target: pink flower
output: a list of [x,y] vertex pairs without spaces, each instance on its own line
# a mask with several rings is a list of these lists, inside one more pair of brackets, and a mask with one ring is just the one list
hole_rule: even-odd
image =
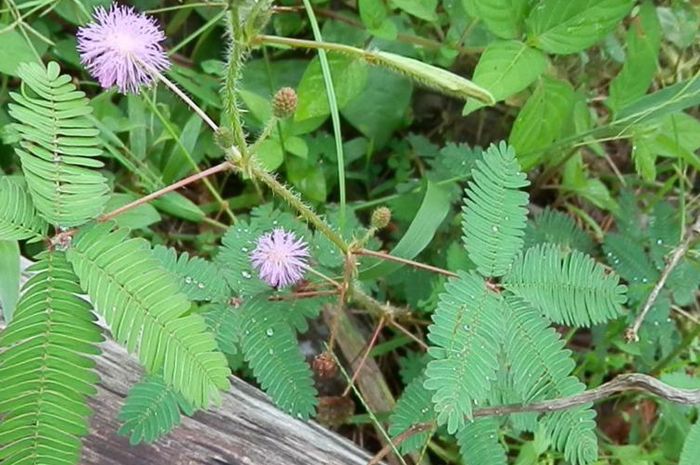
[[271,286],[278,288],[286,287],[295,283],[302,279],[304,271],[307,267],[307,259],[309,255],[308,245],[302,239],[298,239],[293,232],[288,232],[283,229],[279,228],[263,235],[258,239],[256,248],[252,252],[250,256],[252,264],[259,273],[260,278]]
[[93,22],[78,30],[77,37],[81,61],[104,89],[116,85],[122,93],[132,92],[137,93],[140,86],[150,84],[153,80],[153,73],[162,71],[168,68],[170,64],[161,44],[165,39],[165,35],[153,18],[137,12],[131,7],[117,5],[113,4],[108,11],[101,7],[95,9]]

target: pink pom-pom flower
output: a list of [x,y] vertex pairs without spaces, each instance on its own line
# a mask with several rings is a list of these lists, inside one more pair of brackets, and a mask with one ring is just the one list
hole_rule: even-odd
[[137,12],[131,7],[112,4],[109,10],[99,7],[95,9],[93,22],[79,29],[77,34],[78,48],[82,62],[103,88],[110,88],[115,84],[122,93],[132,92],[137,93],[142,85],[148,85],[154,80],[154,72],[160,72],[168,68],[170,64],[161,44],[165,39],[165,35],[153,18]]
[[307,260],[309,256],[309,248],[303,239],[297,238],[293,232],[288,232],[280,227],[259,237],[256,247],[250,254],[251,261],[254,267],[258,272],[261,279],[271,286],[279,289],[292,285],[302,279],[307,266]]

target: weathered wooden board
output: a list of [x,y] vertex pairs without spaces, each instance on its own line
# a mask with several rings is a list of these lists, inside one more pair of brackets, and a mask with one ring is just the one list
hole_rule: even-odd
[[[90,402],[95,414],[91,419],[91,433],[84,441],[83,464],[98,465],[291,465],[365,465],[371,456],[349,440],[312,422],[300,421],[278,410],[262,392],[236,377],[232,377],[232,389],[224,395],[221,407],[198,413],[191,418],[184,417],[181,426],[166,437],[150,445],[129,446],[128,439],[115,434],[120,425],[116,418],[129,388],[140,379],[142,370],[137,361],[115,342],[109,340],[101,345],[103,353],[97,360],[98,371],[101,377],[98,393]],[[0,330],[4,326],[0,319]]]

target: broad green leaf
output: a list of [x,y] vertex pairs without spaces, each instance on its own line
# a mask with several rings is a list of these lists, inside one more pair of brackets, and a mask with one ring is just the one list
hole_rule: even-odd
[[693,465],[697,463],[698,457],[700,457],[700,419],[692,427],[687,435],[681,454],[679,465]]
[[[117,216],[114,220],[118,226],[128,228],[133,230],[138,229],[145,228],[157,222],[161,219],[156,209],[150,203],[145,203],[129,210]],[[119,193],[112,193],[105,207],[105,212],[110,212],[131,202],[138,199],[133,194]]]
[[[0,34],[0,73],[8,74],[14,76],[18,76],[17,69],[20,63],[27,62],[39,62],[32,49],[20,32],[15,28],[11,28]],[[6,29],[8,25],[4,23],[0,22],[0,30]]]
[[[411,15],[427,21],[433,22],[437,20],[437,15],[435,11],[439,0],[391,0],[391,3],[396,7]],[[382,0],[373,0],[380,4]]]
[[482,20],[493,34],[504,39],[515,39],[520,38],[523,32],[524,20],[531,0],[462,0],[466,9],[473,10],[478,18]]
[[20,280],[20,251],[17,241],[8,241],[0,240],[0,318],[4,319],[6,324],[11,322],[16,304],[19,298]]
[[526,21],[528,39],[528,43],[535,47],[550,53],[561,54],[569,54],[578,52],[595,44],[613,30],[628,13],[634,4],[634,0],[541,0],[537,6],[533,8]]
[[[431,182],[428,182],[425,196],[417,213],[405,234],[390,253],[395,256],[408,259],[413,259],[428,245],[450,209],[449,193],[445,188]],[[364,280],[375,279],[393,272],[404,265],[395,262],[383,261],[360,272],[360,279]]]
[[632,157],[637,173],[646,181],[651,182],[655,180],[656,176],[656,163],[657,154],[653,149],[648,139],[643,137],[633,137]]
[[151,202],[156,208],[171,215],[191,221],[196,222],[201,222],[205,216],[204,212],[193,202],[178,192],[171,192]]
[[[574,91],[569,82],[544,77],[517,116],[508,141],[516,150],[522,169],[527,172],[533,167],[540,163],[543,151],[532,153],[549,145],[560,137],[564,128],[571,118],[575,100]],[[530,152],[532,156],[519,156]]]
[[620,72],[610,84],[610,94],[606,104],[615,112],[646,93],[657,70],[657,62],[661,40],[661,30],[656,10],[651,1],[645,1],[642,5],[639,14],[631,23],[627,34],[627,49],[626,60]]
[[672,7],[658,6],[657,11],[665,39],[682,49],[686,48],[695,43],[698,29],[700,25],[700,18],[692,3],[673,2]]
[[369,0],[358,0],[358,7],[361,20],[368,30],[380,28],[382,24],[386,19],[388,14],[387,8],[383,1]]
[[[330,111],[319,59],[315,57],[309,64],[297,89],[298,97],[298,104],[295,116],[295,121],[300,121],[314,117],[328,115]],[[329,55],[328,59],[337,101],[338,107],[343,108],[349,101],[363,90],[367,77],[367,67],[362,61],[351,57],[336,55]]]
[[275,170],[284,162],[284,153],[279,141],[275,139],[267,139],[260,143],[256,151],[255,156],[267,170]]
[[641,97],[620,110],[612,123],[622,132],[632,125],[671,114],[677,113],[689,107],[700,105],[700,73],[687,80],[672,85],[648,95]]
[[[519,41],[493,41],[487,48],[481,56],[474,72],[473,81],[476,85],[484,87],[492,94],[494,101],[501,101],[526,88],[543,72],[547,65],[547,58],[540,52]],[[464,107],[463,114],[469,114],[485,104],[471,99]]]
[[613,211],[617,210],[617,204],[610,194],[609,190],[601,180],[596,178],[589,178],[580,153],[578,153],[569,160],[565,165],[561,186],[562,190],[574,193],[588,200],[600,208]]
[[174,128],[176,135],[179,131],[179,138],[176,140],[170,155],[167,159],[162,171],[162,178],[165,183],[171,183],[192,172],[193,168],[191,160],[197,163],[202,160],[203,154],[201,150],[195,151],[195,146],[198,140],[202,127],[202,119],[197,115],[192,113],[180,131],[179,128]]
[[388,142],[392,134],[403,122],[410,104],[413,87],[411,82],[395,74],[380,68],[373,67],[369,70],[367,84],[364,90],[347,104],[341,113],[357,130],[373,141],[373,147],[381,148]]

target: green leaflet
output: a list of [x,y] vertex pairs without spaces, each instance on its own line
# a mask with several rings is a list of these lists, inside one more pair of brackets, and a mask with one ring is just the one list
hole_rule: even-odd
[[[418,376],[407,386],[399,398],[390,417],[388,433],[395,438],[417,424],[433,421],[435,420],[435,414],[431,402],[432,393],[424,387],[425,376]],[[399,449],[403,455],[422,449],[431,435],[431,431],[428,431],[413,435],[400,444]]]
[[17,302],[19,298],[21,270],[20,267],[20,249],[17,241],[10,241],[0,240],[0,318],[4,319],[6,323],[11,322]]
[[589,326],[605,322],[620,315],[626,299],[626,287],[619,284],[619,277],[614,274],[608,274],[602,265],[577,250],[568,253],[562,252],[556,245],[544,244],[529,249],[515,260],[512,268],[504,280],[505,288],[527,301],[550,319],[558,323],[573,326]]
[[152,376],[144,379],[129,390],[126,400],[119,413],[118,418],[123,424],[117,434],[128,436],[131,446],[142,442],[151,443],[166,435],[179,425],[181,421],[181,410],[188,415],[194,414],[194,409],[159,376]]
[[[549,399],[565,397],[583,392],[586,386],[571,374],[575,366],[569,350],[564,348],[565,343],[543,317],[539,311],[517,297],[508,296],[504,308],[506,312],[507,335],[504,347],[510,366],[511,385],[519,397],[519,402],[528,403]],[[589,404],[568,410],[545,415],[541,420],[556,449],[562,451],[569,462],[578,465],[589,464],[597,458],[597,442],[595,432],[595,413]]]
[[212,303],[202,307],[201,313],[205,320],[208,329],[215,337],[219,350],[226,354],[233,355],[237,354],[239,351],[238,347],[240,343],[241,310],[240,306],[225,304],[227,303]]
[[619,24],[622,19],[627,15],[634,4],[634,0],[541,0],[526,19],[528,42],[534,46],[549,53],[562,54],[576,53],[593,45],[602,39]]
[[90,357],[100,353],[97,344],[103,340],[100,328],[95,324],[90,305],[78,296],[82,292],[68,262],[62,252],[47,252],[39,255],[39,261],[30,268],[35,274],[25,285],[13,319],[0,336],[0,379],[4,380],[0,387],[0,415],[4,419],[0,424],[0,460],[5,465],[33,463],[77,463],[80,457],[81,444],[80,438],[88,433],[88,418],[91,412],[86,399],[95,393],[98,376],[94,370],[94,362]]
[[470,258],[477,266],[478,272],[487,277],[501,276],[507,272],[513,260],[522,247],[527,214],[528,194],[519,189],[529,184],[524,174],[520,171],[513,149],[502,142],[499,146],[491,145],[481,160],[476,161],[476,168],[472,170],[472,180],[468,183],[462,219],[463,240]]
[[224,355],[216,350],[216,343],[212,334],[207,331],[204,319],[198,314],[185,315],[191,305],[180,289],[172,274],[168,273],[152,255],[148,243],[142,239],[127,239],[128,231],[122,230],[112,231],[112,224],[99,224],[82,229],[74,239],[67,256],[96,309],[105,319],[109,325],[115,340],[125,345],[129,352],[136,353],[148,372],[152,374],[162,370],[163,379],[197,408],[206,408],[211,401],[218,402],[220,398],[219,390],[228,390],[230,372]]
[[679,465],[694,465],[700,456],[700,420],[698,420],[691,428],[686,438],[681,454]]
[[30,239],[34,241],[41,240],[47,233],[48,225],[38,214],[29,195],[19,180],[4,176],[0,180],[0,240],[21,240]]
[[503,100],[523,90],[536,80],[545,69],[548,63],[546,56],[542,53],[521,42],[513,40],[492,41],[480,57],[473,76],[474,84],[486,88],[492,97],[489,101],[481,99],[468,101],[463,110],[464,116],[486,105],[490,105]]
[[[449,193],[447,189],[429,181],[424,198],[419,209],[405,234],[391,252],[391,255],[412,260],[431,242],[438,228],[450,210]],[[388,261],[384,261],[361,271],[360,279],[365,280],[374,279],[391,273],[401,268],[402,264]]]
[[200,257],[191,257],[185,252],[178,257],[176,250],[156,244],[153,249],[153,255],[165,269],[177,276],[180,284],[180,289],[190,300],[199,301],[221,301],[228,297],[228,289],[219,269],[214,264]]
[[588,234],[581,230],[570,216],[562,212],[548,208],[546,208],[529,222],[525,231],[525,249],[529,248],[538,244],[549,243],[557,244],[565,250],[569,250],[576,249],[587,254],[593,254],[595,248],[595,244]]
[[69,75],[59,75],[61,68],[54,62],[50,62],[46,68],[36,63],[19,65],[18,72],[23,82],[22,94],[9,93],[15,103],[9,104],[9,113],[17,122],[15,126],[21,135],[21,142],[15,150],[21,161],[29,192],[38,211],[49,223],[63,227],[77,226],[97,217],[102,211],[108,199],[107,179],[94,169],[104,165],[94,158],[102,154],[99,132],[88,117],[92,110],[84,93],[76,90]]
[[457,432],[456,436],[463,462],[470,465],[507,465],[506,452],[499,440],[499,424],[497,419],[493,417],[487,417],[485,418],[479,418],[467,423]]
[[460,272],[459,277],[448,282],[445,286],[446,292],[440,295],[440,301],[432,317],[433,323],[429,328],[428,338],[431,344],[429,354],[434,358],[427,364],[425,388],[434,392],[433,401],[438,423],[447,425],[448,432],[452,434],[465,425],[465,417],[471,417],[475,405],[486,400],[499,365],[497,357],[500,343],[503,337],[502,300],[500,296],[489,289],[483,279],[476,274]]
[[241,329],[241,348],[245,359],[262,388],[275,402],[283,410],[300,418],[306,419],[313,415],[317,402],[312,373],[299,349],[294,332],[288,323],[279,317],[279,308],[267,301],[268,295],[262,293],[245,302],[240,310],[242,314]]

